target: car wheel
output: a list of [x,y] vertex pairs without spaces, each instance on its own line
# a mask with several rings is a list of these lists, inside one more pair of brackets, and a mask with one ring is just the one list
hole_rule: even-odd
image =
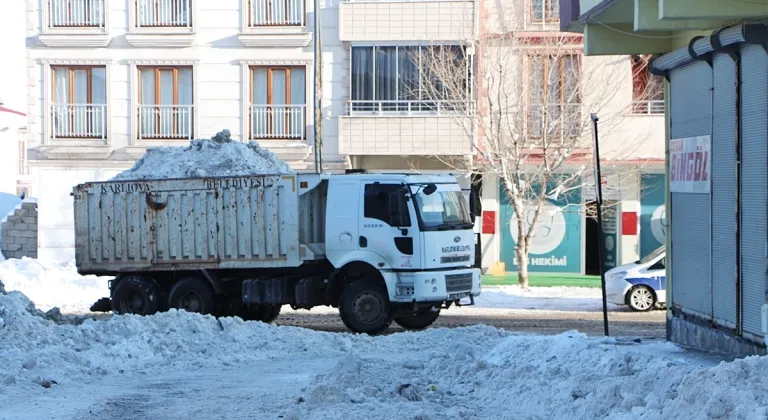
[[654,308],[656,304],[656,295],[648,286],[640,285],[632,288],[627,295],[627,305],[633,310],[639,312],[645,312]]

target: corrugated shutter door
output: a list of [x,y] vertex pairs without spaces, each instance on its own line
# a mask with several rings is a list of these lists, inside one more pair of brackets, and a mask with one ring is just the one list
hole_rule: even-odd
[[736,63],[728,54],[718,54],[713,57],[714,81],[713,99],[716,106],[713,113],[711,174],[712,208],[712,220],[716,221],[712,226],[712,251],[713,313],[714,320],[719,324],[735,328],[737,320],[737,300],[736,289],[737,279],[736,264],[737,194],[737,117],[736,96],[737,90]]
[[[711,198],[710,194],[671,193],[672,285],[672,303],[686,309],[708,317],[712,316],[711,259]],[[683,138],[711,134],[712,92],[712,70],[706,62],[698,61],[670,71],[671,90],[670,107],[672,121],[671,128],[671,138]]]
[[749,45],[742,48],[742,85],[741,89],[742,101],[742,129],[741,204],[740,210],[741,220],[741,270],[743,331],[762,337],[761,308],[765,300],[766,274],[766,196],[768,188],[768,178],[766,164],[768,157],[768,66],[768,56],[760,45]]

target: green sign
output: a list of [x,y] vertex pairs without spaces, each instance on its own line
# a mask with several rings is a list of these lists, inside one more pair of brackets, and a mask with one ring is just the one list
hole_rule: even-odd
[[640,220],[640,258],[644,257],[660,246],[664,244],[667,230],[665,208],[665,175],[661,174],[645,174],[641,177]]
[[[602,238],[604,247],[605,255],[603,260],[603,264],[605,271],[609,270],[617,266],[618,236],[618,211],[614,208],[610,208],[603,213],[603,234]],[[591,244],[587,244],[587,246],[592,246]]]
[[[575,189],[567,193],[547,200],[537,220],[529,251],[529,272],[536,272],[581,273],[581,259],[582,217],[579,211],[581,207],[581,193],[579,189]],[[515,250],[518,228],[517,219],[505,189],[501,184],[500,191],[500,198],[501,261],[505,263],[508,271],[517,271],[517,262],[515,256]],[[532,203],[524,209],[524,225],[527,230],[534,220],[535,207]],[[548,192],[554,189],[554,182]]]

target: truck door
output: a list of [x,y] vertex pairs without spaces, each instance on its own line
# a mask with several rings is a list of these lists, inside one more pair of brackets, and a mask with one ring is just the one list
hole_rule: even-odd
[[380,256],[383,260],[371,262],[379,268],[408,269],[421,266],[421,246],[419,240],[415,211],[408,198],[406,185],[398,183],[388,183],[370,182],[362,184],[363,206],[360,206],[360,229],[358,244],[361,250],[367,250]]

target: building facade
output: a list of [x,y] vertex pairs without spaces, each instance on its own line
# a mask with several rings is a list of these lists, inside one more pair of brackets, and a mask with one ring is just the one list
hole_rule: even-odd
[[[766,50],[768,27],[760,23],[739,24],[734,22],[760,22],[768,16],[768,4],[727,0],[707,0],[667,2],[657,1],[635,2],[623,0],[605,0],[597,4],[572,0],[562,10],[568,18],[563,29],[584,33],[586,54],[658,54],[652,63],[653,72],[666,78],[668,124],[666,128],[667,174],[666,188],[669,235],[666,240],[667,338],[685,346],[737,355],[765,354],[768,328],[768,284],[766,260],[768,247],[767,189],[768,127],[765,116],[768,111],[768,54]],[[596,20],[609,26],[592,27]]]

